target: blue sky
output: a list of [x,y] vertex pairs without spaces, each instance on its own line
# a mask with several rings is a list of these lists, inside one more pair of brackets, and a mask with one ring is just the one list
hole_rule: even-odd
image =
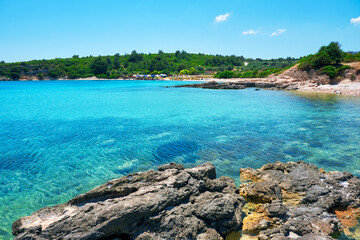
[[173,52],[177,50],[184,50],[188,52],[231,55],[242,55],[246,57],[274,58],[291,56],[298,57],[317,51],[319,47],[333,41],[341,42],[343,50],[360,50],[360,0],[304,0],[300,1],[286,0],[171,0],[25,0],[0,0],[0,59],[7,62],[62,57],[70,57],[75,54],[82,56],[120,54],[129,53],[134,49],[139,52],[156,52],[160,49],[166,52]]

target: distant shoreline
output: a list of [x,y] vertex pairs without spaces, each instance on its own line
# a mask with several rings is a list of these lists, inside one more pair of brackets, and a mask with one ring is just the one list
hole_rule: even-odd
[[191,82],[209,82],[213,81],[221,83],[239,83],[250,82],[259,83],[259,82],[276,84],[291,83],[295,84],[297,87],[297,92],[312,93],[334,94],[341,95],[356,96],[360,96],[360,79],[353,81],[349,79],[345,79],[338,83],[333,85],[329,84],[325,84],[319,85],[315,84],[310,81],[290,80],[286,73],[275,76],[271,76],[267,78],[235,78],[225,79],[207,78],[192,76],[187,76],[183,78],[170,78],[170,77],[158,79],[140,79],[126,78],[108,79],[104,79],[93,77],[74,79],[67,79],[63,78],[57,79],[46,79],[40,80],[35,78],[31,79],[9,80],[0,80],[1,81],[132,81],[136,80],[141,81],[168,81]]

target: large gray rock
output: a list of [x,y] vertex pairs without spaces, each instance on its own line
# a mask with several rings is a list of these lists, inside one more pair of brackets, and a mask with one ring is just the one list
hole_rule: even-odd
[[64,204],[43,208],[29,216],[21,218],[13,223],[13,233],[17,239],[125,239],[223,239],[225,235],[231,232],[240,230],[242,221],[241,210],[244,200],[236,192],[236,186],[233,179],[224,177],[216,179],[215,167],[211,164],[207,163],[191,169],[185,169],[180,165],[173,163],[159,167],[159,171],[151,171],[136,173],[111,181],[75,198]]

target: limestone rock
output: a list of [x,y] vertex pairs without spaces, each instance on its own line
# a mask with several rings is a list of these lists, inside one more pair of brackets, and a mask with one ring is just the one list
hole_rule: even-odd
[[246,199],[251,202],[258,202],[263,203],[270,202],[273,200],[281,200],[282,198],[282,194],[281,189],[276,183],[268,181],[264,181],[262,182],[248,183],[240,186],[240,195],[244,197]]
[[192,169],[185,169],[180,165],[173,163],[159,167],[159,171],[152,170],[145,172],[135,173],[109,182],[75,198],[64,204],[43,208],[29,216],[21,218],[13,223],[13,233],[16,239],[140,239],[210,239],[219,240],[224,238],[229,233],[240,230],[242,222],[241,211],[244,201],[236,192],[235,180],[228,178],[222,178],[216,179],[215,167],[211,163],[206,163]]

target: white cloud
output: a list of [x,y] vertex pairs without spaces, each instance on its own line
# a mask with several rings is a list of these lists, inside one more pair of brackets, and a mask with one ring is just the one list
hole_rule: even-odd
[[256,31],[252,29],[251,29],[247,31],[245,31],[241,34],[246,35],[253,35],[258,33],[260,31]]
[[216,18],[215,16],[215,23],[219,23],[222,22],[227,21],[227,19],[232,15],[232,11],[230,14],[229,12],[222,15],[218,15]]
[[360,25],[360,16],[357,18],[353,18],[351,19],[351,23],[355,25],[356,27],[356,25]]
[[285,29],[278,29],[269,36],[276,36],[281,34],[285,32],[287,30]]

